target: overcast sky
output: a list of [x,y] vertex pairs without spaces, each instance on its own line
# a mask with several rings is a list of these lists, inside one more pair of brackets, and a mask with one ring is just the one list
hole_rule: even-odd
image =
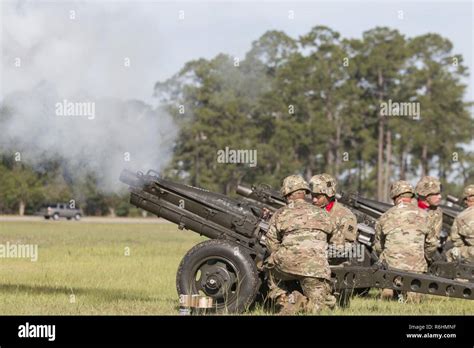
[[[253,42],[269,29],[282,30],[295,38],[308,32],[314,25],[326,25],[347,37],[361,37],[363,32],[377,26],[389,26],[410,37],[431,32],[438,33],[454,42],[454,52],[462,54],[471,73],[467,98],[474,101],[473,90],[474,80],[473,73],[473,2],[434,1],[412,2],[369,2],[361,1],[339,2],[222,2],[181,2],[119,1],[74,2],[2,1],[1,27],[2,69],[0,97],[15,90],[29,89],[41,82],[55,86],[63,96],[91,94],[96,97],[109,96],[126,99],[135,98],[151,102],[154,82],[170,77],[188,61],[202,57],[211,58],[222,52],[243,58]],[[130,67],[124,67],[125,58],[130,58]],[[16,58],[21,58],[21,67],[15,66]],[[294,11],[294,19],[289,18],[289,11]],[[398,17],[403,10],[403,20]]]

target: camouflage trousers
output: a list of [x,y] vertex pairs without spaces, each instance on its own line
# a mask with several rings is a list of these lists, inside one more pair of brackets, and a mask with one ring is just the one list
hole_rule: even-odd
[[336,299],[332,294],[332,289],[330,281],[325,279],[312,277],[306,277],[287,273],[280,270],[276,267],[268,271],[269,278],[268,282],[269,288],[269,299],[276,300],[289,296],[297,281],[300,285],[304,295],[308,300],[305,304],[303,310],[308,313],[316,314],[325,309],[333,309],[336,303]]

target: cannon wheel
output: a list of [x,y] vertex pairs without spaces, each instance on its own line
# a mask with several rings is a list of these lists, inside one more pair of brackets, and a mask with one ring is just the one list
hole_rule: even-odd
[[176,279],[178,295],[185,295],[198,294],[212,297],[214,307],[218,313],[240,313],[248,309],[255,299],[260,283],[257,269],[254,261],[244,250],[235,243],[223,240],[208,240],[197,245],[187,252],[179,266]]

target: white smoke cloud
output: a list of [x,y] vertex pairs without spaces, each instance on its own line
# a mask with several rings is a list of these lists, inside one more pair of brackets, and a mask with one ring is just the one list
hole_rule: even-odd
[[[7,114],[0,117],[0,152],[9,153],[21,152],[23,162],[38,166],[46,159],[62,158],[65,166],[76,175],[82,175],[92,170],[99,178],[99,182],[105,190],[115,190],[123,186],[118,181],[120,170],[127,167],[134,170],[161,169],[170,159],[172,146],[177,130],[170,116],[157,105],[149,105],[137,100],[138,76],[142,76],[151,68],[147,50],[149,43],[143,38],[147,36],[143,28],[133,26],[143,14],[138,6],[135,11],[129,11],[131,6],[116,4],[66,3],[38,3],[21,1],[2,3],[1,68],[1,89],[0,102]],[[94,116],[78,114],[76,109],[70,114],[58,112],[58,104],[67,103],[87,103],[94,109]],[[150,84],[149,95],[138,96],[149,103],[154,88]]]

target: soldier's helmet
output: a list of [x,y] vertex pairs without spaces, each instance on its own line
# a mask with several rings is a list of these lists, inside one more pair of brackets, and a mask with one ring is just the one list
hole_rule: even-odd
[[293,175],[286,177],[283,181],[283,183],[281,189],[281,193],[284,197],[296,191],[300,190],[304,190],[308,192],[310,191],[308,183],[306,182],[302,176],[298,175]]
[[335,178],[330,175],[326,173],[316,175],[311,178],[310,183],[311,192],[317,194],[324,194],[328,196],[328,197],[332,197],[336,195],[337,185]]
[[465,199],[471,196],[474,196],[474,185],[470,185],[466,186],[463,192],[463,199]]
[[415,190],[416,194],[419,196],[425,197],[431,194],[437,194],[441,193],[442,187],[440,182],[437,178],[430,176],[423,176],[417,184]]
[[393,183],[392,183],[390,191],[390,197],[393,199],[401,195],[401,194],[408,193],[414,194],[414,190],[412,185],[408,182],[406,181],[400,180]]

